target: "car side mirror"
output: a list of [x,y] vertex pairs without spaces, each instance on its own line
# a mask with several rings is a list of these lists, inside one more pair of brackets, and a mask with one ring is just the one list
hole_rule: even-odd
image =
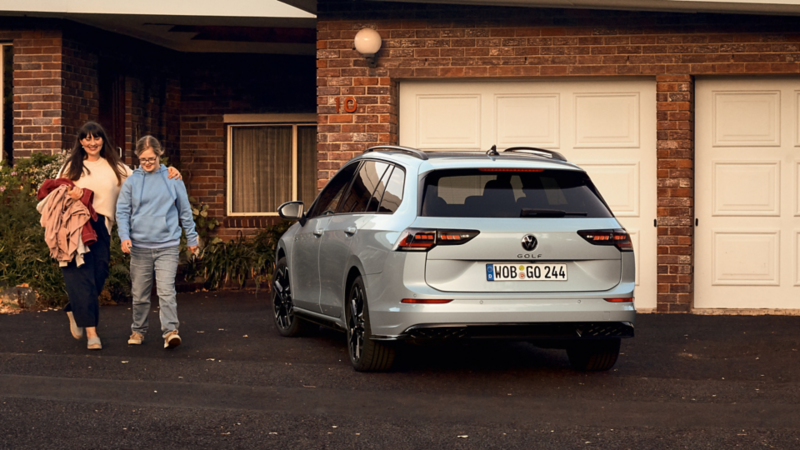
[[304,217],[304,206],[303,202],[299,201],[289,201],[291,202],[286,202],[280,205],[277,210],[281,218],[289,220],[296,220],[303,221]]

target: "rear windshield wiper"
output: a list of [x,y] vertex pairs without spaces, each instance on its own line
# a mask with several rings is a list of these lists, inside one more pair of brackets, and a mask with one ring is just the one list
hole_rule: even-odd
[[585,212],[568,212],[561,210],[533,209],[523,208],[520,213],[520,217],[554,217],[577,216],[586,216],[589,215]]

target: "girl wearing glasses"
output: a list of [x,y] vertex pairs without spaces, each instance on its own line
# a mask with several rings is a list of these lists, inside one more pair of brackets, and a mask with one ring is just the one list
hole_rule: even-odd
[[[81,339],[85,333],[87,340],[87,348],[91,350],[100,350],[102,345],[96,331],[99,320],[99,304],[98,297],[102,290],[109,272],[110,252],[110,232],[114,221],[117,198],[124,180],[131,174],[131,169],[122,162],[101,125],[91,121],[84,124],[78,131],[74,147],[56,178],[66,178],[73,181],[75,185],[66,193],[74,200],[82,199],[86,193],[91,199],[91,203],[98,216],[97,222],[89,220],[97,236],[97,241],[89,246],[89,252],[84,255],[84,262],[79,267],[74,260],[62,269],[69,301],[65,308],[70,324],[70,330],[74,339]],[[169,177],[181,177],[175,168],[169,168]]]
[[135,152],[141,164],[123,184],[116,206],[116,216],[122,251],[131,254],[130,272],[132,281],[133,313],[132,333],[127,344],[137,345],[142,344],[149,325],[150,299],[154,272],[160,307],[160,319],[164,348],[172,348],[180,345],[181,339],[178,332],[179,324],[177,312],[175,281],[180,251],[181,227],[185,233],[189,249],[194,253],[198,244],[190,202],[183,181],[168,178],[166,168],[160,164],[159,157],[164,153],[159,141],[151,136],[145,136],[137,142]]

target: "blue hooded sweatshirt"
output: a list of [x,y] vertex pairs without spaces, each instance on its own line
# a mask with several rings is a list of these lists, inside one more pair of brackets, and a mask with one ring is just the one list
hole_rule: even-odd
[[131,240],[134,246],[144,248],[164,248],[180,244],[181,224],[185,232],[188,246],[194,246],[198,244],[192,210],[184,183],[180,180],[168,178],[168,169],[163,165],[151,174],[138,167],[126,180],[121,188],[116,207],[116,218],[119,236],[122,241]]

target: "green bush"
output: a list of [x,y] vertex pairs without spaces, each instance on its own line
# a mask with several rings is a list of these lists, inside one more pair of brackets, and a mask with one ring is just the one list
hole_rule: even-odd
[[200,263],[207,287],[219,289],[234,283],[241,289],[249,279],[253,281],[257,292],[263,282],[267,282],[271,277],[275,261],[275,247],[280,236],[291,226],[291,222],[285,221],[278,224],[266,227],[249,241],[241,236],[226,243],[218,239],[213,240],[205,246],[201,254]]
[[[209,233],[219,226],[219,220],[208,216],[208,205],[200,203],[193,197],[188,197],[192,208],[195,230],[198,234],[199,250],[202,250],[208,240]],[[199,276],[203,275],[203,267],[199,258],[188,249],[185,233],[182,233],[180,247],[181,257],[180,259],[183,276],[185,281],[193,281]]]
[[116,223],[113,227],[111,235],[111,248],[109,274],[104,287],[104,291],[111,301],[115,302],[128,301],[132,299],[131,289],[132,285],[129,268],[130,268],[130,256],[122,252],[120,239],[118,235]]
[[44,229],[39,224],[41,216],[36,209],[36,198],[30,195],[30,188],[10,192],[7,188],[0,195],[0,202],[3,218],[0,222],[0,286],[9,287],[27,284],[38,293],[39,299],[44,305],[63,306],[68,302],[61,272],[56,261],[50,257],[50,251],[44,240]]

